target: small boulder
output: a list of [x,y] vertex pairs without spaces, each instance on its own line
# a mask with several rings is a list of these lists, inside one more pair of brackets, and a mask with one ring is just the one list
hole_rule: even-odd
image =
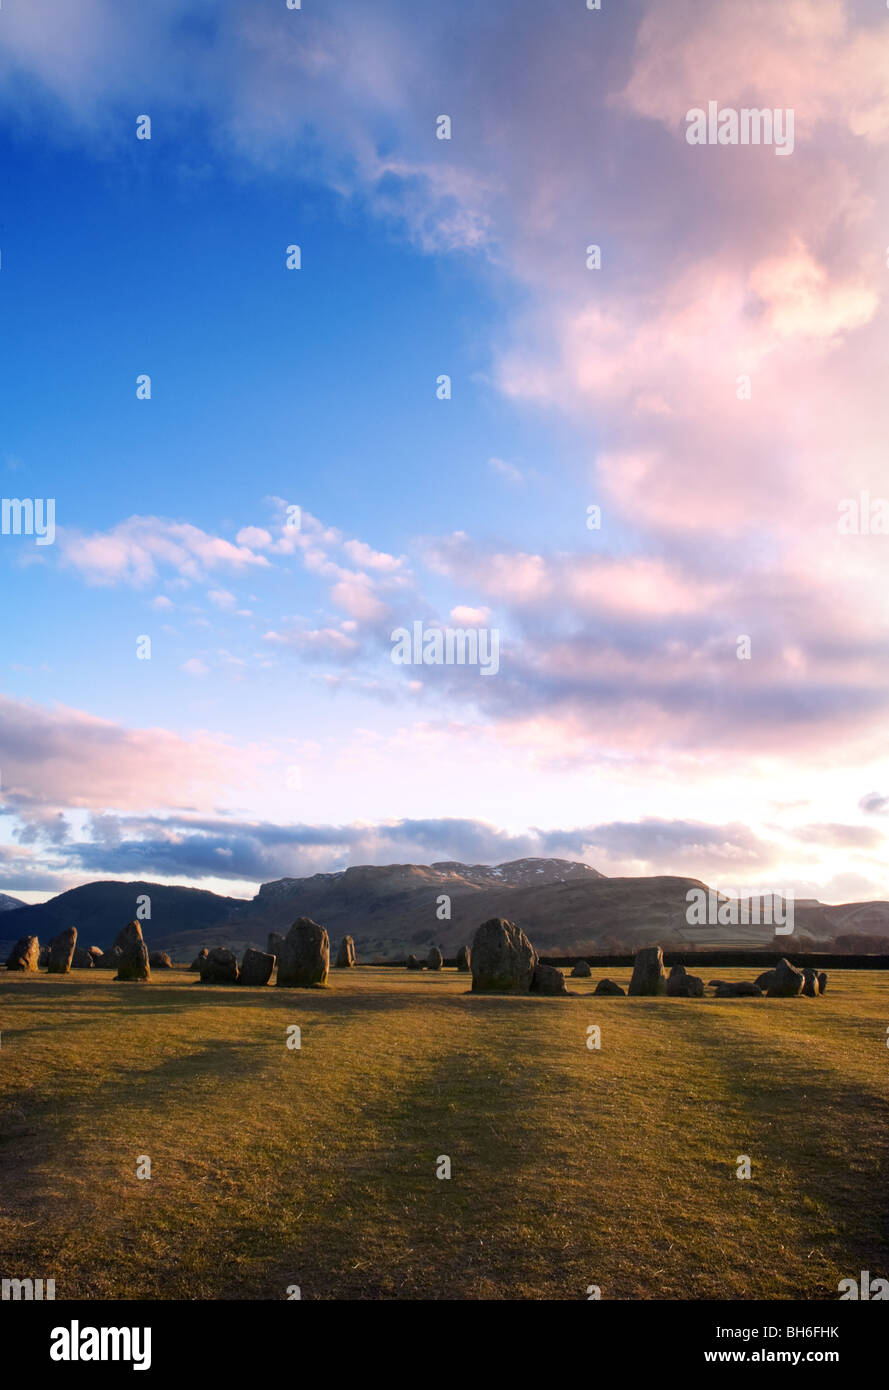
[[471,955],[470,948],[465,945],[458,950],[456,958],[456,967],[458,972],[463,973],[469,973],[471,969]]
[[428,953],[426,963],[426,968],[431,971],[440,971],[443,967],[443,957],[441,952],[438,947],[433,946]]
[[204,962],[206,961],[209,953],[207,948],[202,948],[191,964],[189,968],[190,971],[200,971]]
[[760,974],[755,981],[756,985],[763,991],[769,990],[777,980],[777,971],[773,968]]
[[530,993],[551,996],[566,996],[568,992],[563,974],[557,967],[538,963],[534,970],[530,985]]
[[237,959],[234,952],[228,948],[222,947],[214,947],[208,951],[200,966],[201,983],[233,984],[238,982],[239,974]]
[[276,956],[251,947],[246,950],[242,960],[238,982],[243,985],[254,986],[264,986],[268,984],[275,965]]
[[581,960],[573,968],[571,974],[571,978],[590,978],[592,974],[591,968],[587,961]]
[[628,990],[629,996],[658,996],[666,993],[667,977],[664,969],[662,949],[659,945],[640,949],[635,956],[633,973]]
[[423,963],[419,960],[415,954],[411,953],[406,960],[406,968],[410,970],[423,970]]
[[148,951],[142,935],[141,927],[138,921],[133,920],[119,933],[115,943],[120,949],[116,981],[133,982],[150,982],[150,968]]
[[593,995],[600,996],[625,996],[625,992],[623,988],[610,978],[603,978],[598,982]]
[[786,958],[782,958],[775,969],[775,977],[772,983],[767,988],[767,997],[796,997],[802,993],[804,982],[803,972],[794,967]]
[[345,935],[340,944],[335,964],[335,968],[352,968],[356,966],[356,955],[354,941],[351,935]]
[[804,980],[802,993],[808,997],[817,997],[820,993],[820,986],[818,978],[818,972],[811,968],[803,968],[803,972]]
[[472,993],[491,992],[525,994],[529,992],[532,978],[537,962],[537,954],[524,932],[514,924],[500,918],[492,918],[483,923],[476,931],[471,950]]
[[115,945],[107,952],[100,957],[95,957],[95,964],[97,968],[108,969],[117,969],[118,964],[121,954],[121,948]]
[[161,951],[155,951],[150,953],[149,958],[149,964],[152,969],[173,969],[173,963],[168,953]]
[[741,997],[761,997],[763,992],[755,982],[745,981],[738,982],[721,982],[716,989],[716,998]]
[[683,964],[676,964],[671,969],[670,975],[667,981],[666,994],[671,997],[698,998],[704,995],[704,983],[702,978],[689,974]]
[[89,952],[93,959],[94,966],[98,966],[101,958],[104,954],[102,950],[96,946],[90,946]]
[[76,947],[72,956],[71,969],[92,969],[94,966],[94,961],[92,956],[86,948]]
[[6,968],[11,971],[32,972],[37,972],[40,954],[39,939],[35,936],[25,936],[17,941],[6,961]]
[[77,929],[72,926],[59,933],[49,944],[48,973],[69,974],[75,950],[77,937]]
[[278,958],[277,985],[284,987],[311,988],[326,986],[329,969],[329,939],[327,930],[307,917],[300,917],[291,927],[283,943]]

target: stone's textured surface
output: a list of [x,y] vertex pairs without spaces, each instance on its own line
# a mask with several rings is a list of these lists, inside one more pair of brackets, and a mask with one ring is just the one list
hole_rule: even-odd
[[584,960],[577,963],[572,970],[571,974],[572,978],[590,978],[592,974],[590,965]]
[[459,973],[469,973],[471,969],[471,952],[469,947],[464,945],[458,950],[456,960],[456,967]]
[[70,971],[77,940],[77,929],[72,926],[59,933],[49,944],[49,952],[48,969],[49,973],[55,973],[64,974]]
[[325,986],[328,977],[330,948],[327,930],[307,917],[301,917],[291,927],[282,945],[278,958],[277,986],[308,988]]
[[534,970],[530,985],[530,993],[552,996],[567,996],[568,992],[563,974],[557,967],[538,963]]
[[689,974],[683,964],[677,964],[672,967],[667,983],[666,994],[671,997],[700,998],[704,993],[704,983],[702,978]]
[[781,958],[775,970],[775,979],[769,986],[767,990],[768,997],[795,997],[802,993],[804,981],[803,972],[793,967],[786,958]]
[[273,931],[268,934],[266,950],[266,954],[272,954],[277,958],[280,954],[285,938],[283,934]]
[[72,969],[90,969],[94,968],[94,961],[92,956],[87,948],[75,947],[72,957],[71,966]]
[[423,963],[413,953],[408,956],[406,963],[407,970],[423,970]]
[[168,953],[161,951],[150,952],[149,959],[149,964],[152,969],[173,969],[173,963]]
[[6,965],[7,970],[29,972],[37,972],[40,955],[39,939],[35,936],[26,936],[18,940],[7,958]]
[[808,997],[817,997],[820,993],[820,986],[817,971],[811,968],[803,968],[803,974],[804,980],[802,993]]
[[142,936],[141,925],[134,919],[118,935],[116,944],[120,949],[116,981],[145,982],[150,981],[150,968],[148,951]]
[[239,984],[253,986],[263,986],[268,984],[275,965],[276,957],[272,954],[264,952],[254,948],[248,948],[243,957],[240,969]]
[[593,993],[598,996],[619,996],[624,997],[625,993],[624,989],[614,981],[606,977],[599,981]]
[[237,959],[234,952],[224,947],[214,947],[207,952],[200,965],[200,974],[201,982],[206,983],[232,984],[238,982],[239,974]]
[[98,968],[109,969],[117,969],[118,963],[122,952],[118,946],[114,946],[100,957],[95,957],[95,963]]
[[762,991],[756,983],[747,981],[739,982],[721,982],[716,989],[716,997],[720,998],[737,997],[758,997],[762,996]]
[[191,964],[189,968],[190,971],[200,971],[209,954],[208,948],[202,948]]
[[663,952],[660,946],[645,947],[636,953],[633,972],[628,991],[629,996],[653,996],[665,994],[667,981],[663,963]]
[[345,935],[340,944],[335,964],[337,968],[352,968],[356,966],[356,956],[354,940],[351,935]]
[[820,971],[817,976],[819,987],[819,992],[823,995],[826,991],[828,980],[828,974],[824,971]]
[[524,932],[515,925],[501,918],[492,918],[481,925],[476,932],[471,950],[472,992],[528,993],[537,960],[537,954]]
[[433,946],[428,953],[426,963],[426,968],[431,971],[440,971],[443,967],[443,957],[441,952],[438,947]]

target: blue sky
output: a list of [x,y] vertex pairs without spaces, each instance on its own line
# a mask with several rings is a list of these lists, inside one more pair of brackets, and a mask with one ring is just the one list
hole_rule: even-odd
[[[887,651],[881,537],[837,534],[842,498],[882,488],[885,393],[873,363],[884,360],[886,195],[877,173],[887,137],[886,35],[843,4],[800,6],[797,27],[770,7],[628,5],[594,15],[581,5],[454,6],[421,15],[407,3],[305,5],[164,2],[125,16],[104,0],[67,8],[9,3],[1,12],[0,477],[3,497],[55,497],[57,542],[0,536],[4,605],[0,695],[0,889],[36,899],[90,877],[156,877],[249,895],[261,879],[372,862],[563,853],[611,873],[686,872],[728,886],[788,889],[833,900],[886,894],[884,812]],[[711,96],[796,109],[796,151],[689,148],[682,135],[685,109]],[[392,630],[416,622],[501,633],[501,671],[392,665]],[[587,244],[602,244],[603,270],[586,268]],[[453,139],[434,138],[439,113],[451,114]],[[287,504],[303,509],[299,533],[284,526]],[[301,246],[302,270],[284,268],[288,244]],[[438,374],[452,377],[452,400],[435,399]],[[152,400],[136,399],[139,374],[151,374]],[[753,660],[736,659],[740,635],[752,635]],[[151,141],[135,138],[140,114],[152,116]],[[735,384],[746,371],[755,389],[742,405]],[[603,507],[601,530],[586,527],[589,504]],[[138,637],[151,637],[151,660],[136,659]]]

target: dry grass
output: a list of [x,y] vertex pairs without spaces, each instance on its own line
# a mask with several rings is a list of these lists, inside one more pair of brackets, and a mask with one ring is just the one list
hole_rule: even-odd
[[[109,972],[33,977],[0,974],[0,1275],[55,1278],[58,1298],[282,1298],[292,1283],[308,1298],[583,1298],[588,1284],[600,1285],[603,1299],[836,1298],[838,1279],[865,1270],[889,1276],[887,1046],[889,979],[875,972],[832,972],[829,993],[820,1000],[592,1000],[593,981],[571,981],[572,1000],[468,996],[466,976],[366,968],[334,972],[325,992],[207,987],[177,970],[144,986],[115,984]],[[446,1153],[453,1163],[451,1181],[435,1178],[436,1159]],[[741,1153],[753,1160],[752,1181],[734,1176]],[[602,1027],[602,1050],[586,1048],[586,1027]],[[152,1158],[151,1181],[135,1178],[138,1155]],[[302,1028],[302,1050],[286,1049],[286,1028]],[[729,979],[757,972],[706,971]]]

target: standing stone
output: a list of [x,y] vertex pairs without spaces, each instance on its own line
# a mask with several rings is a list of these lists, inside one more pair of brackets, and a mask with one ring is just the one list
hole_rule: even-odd
[[69,973],[76,945],[77,935],[77,929],[72,926],[59,933],[49,944],[48,972],[62,974]]
[[35,936],[26,936],[17,941],[6,962],[6,970],[29,972],[37,972],[40,954],[39,939]]
[[768,997],[795,997],[801,994],[804,983],[803,973],[792,965],[786,958],[782,958],[775,969],[775,979],[767,990]]
[[208,951],[200,966],[200,977],[202,983],[234,984],[238,982],[239,974],[237,959],[233,951],[223,947],[215,947]]
[[802,992],[806,997],[817,997],[820,993],[820,987],[818,977],[818,973],[812,968],[803,968],[804,983]]
[[426,963],[426,968],[431,971],[440,971],[443,967],[443,957],[441,952],[438,947],[433,946],[428,953]]
[[629,996],[656,996],[665,994],[667,981],[663,963],[663,955],[661,946],[652,946],[638,951],[635,957],[633,973],[628,990]]
[[592,974],[591,967],[587,961],[581,959],[573,968],[571,974],[572,978],[590,978]]
[[150,952],[149,961],[151,969],[173,969],[173,963],[168,953],[161,951]]
[[291,927],[278,955],[277,986],[310,988],[325,986],[328,977],[330,948],[327,930],[307,917],[300,917]]
[[268,933],[266,953],[274,955],[277,959],[280,955],[285,939],[284,935],[273,931]]
[[530,985],[530,993],[551,996],[567,996],[568,993],[564,976],[561,970],[554,966],[538,963],[534,970]]
[[345,935],[340,944],[335,964],[335,968],[351,968],[356,966],[356,955],[354,941],[351,935]]
[[456,967],[459,973],[469,973],[471,969],[471,955],[470,948],[464,945],[458,950],[456,960]]
[[101,956],[95,959],[95,963],[98,968],[109,969],[117,969],[122,952],[119,946],[115,945]]
[[672,967],[667,983],[666,991],[668,996],[673,997],[698,998],[704,995],[704,983],[702,978],[689,974],[683,964],[677,964]]
[[593,995],[600,996],[625,996],[625,990],[618,984],[609,978],[604,978],[598,982]]
[[406,968],[410,970],[423,970],[423,963],[419,960],[415,954],[411,953],[408,957],[406,963]]
[[475,934],[471,950],[472,993],[491,992],[525,994],[529,992],[532,978],[538,960],[536,952],[523,931],[514,924],[500,918],[492,918],[481,924]]
[[254,986],[264,986],[268,984],[275,965],[276,958],[273,954],[267,953],[251,947],[246,950],[241,964],[238,982],[243,985]]
[[207,958],[209,953],[207,948],[202,948],[191,964],[189,968],[190,971],[200,971]]
[[94,961],[90,952],[85,948],[79,947],[75,947],[72,958],[71,965],[71,969],[92,969],[94,966]]
[[820,971],[817,975],[820,994],[823,995],[826,991],[828,979],[828,974],[824,971]]
[[120,949],[116,981],[139,982],[151,981],[149,955],[142,934],[141,927],[138,921],[133,920],[119,933],[115,943]]

